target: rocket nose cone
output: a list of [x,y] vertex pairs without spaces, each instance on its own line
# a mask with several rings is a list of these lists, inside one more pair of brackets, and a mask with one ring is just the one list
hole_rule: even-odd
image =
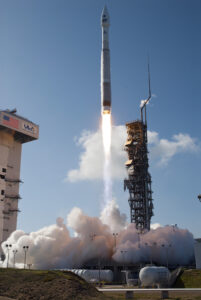
[[105,5],[102,12],[101,17],[101,22],[102,26],[109,26],[110,22],[109,23],[110,19],[109,21],[109,15],[106,5]]
[[105,5],[102,12],[102,16],[104,14],[108,14],[107,6]]

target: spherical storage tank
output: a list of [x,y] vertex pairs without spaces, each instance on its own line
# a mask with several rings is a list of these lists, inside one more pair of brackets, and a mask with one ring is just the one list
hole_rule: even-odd
[[168,287],[170,278],[170,274],[169,270],[165,267],[148,266],[143,268],[140,271],[139,276],[141,283],[142,286],[149,287],[155,286],[162,287]]

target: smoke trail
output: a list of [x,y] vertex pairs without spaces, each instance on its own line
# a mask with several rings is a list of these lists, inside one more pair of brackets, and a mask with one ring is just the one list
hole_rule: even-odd
[[102,114],[102,136],[104,152],[104,169],[103,173],[104,187],[104,200],[105,204],[109,203],[112,199],[112,187],[111,172],[110,174],[111,168],[111,114]]

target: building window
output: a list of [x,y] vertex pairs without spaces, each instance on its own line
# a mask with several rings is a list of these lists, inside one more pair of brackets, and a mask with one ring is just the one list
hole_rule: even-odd
[[6,168],[2,168],[2,172],[6,173]]
[[4,195],[5,191],[3,190],[1,190],[1,195]]
[[0,177],[1,179],[5,179],[5,175],[0,175]]

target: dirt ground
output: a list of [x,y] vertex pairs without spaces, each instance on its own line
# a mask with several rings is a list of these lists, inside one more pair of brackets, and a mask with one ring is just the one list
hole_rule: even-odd
[[13,299],[22,300],[75,300],[100,300],[105,298],[102,293],[98,292],[96,288],[85,281],[81,278],[74,274],[70,272],[48,271],[28,270],[6,269],[0,269],[0,295],[5,297],[9,297]]
[[14,300],[11,298],[0,296],[0,300]]

